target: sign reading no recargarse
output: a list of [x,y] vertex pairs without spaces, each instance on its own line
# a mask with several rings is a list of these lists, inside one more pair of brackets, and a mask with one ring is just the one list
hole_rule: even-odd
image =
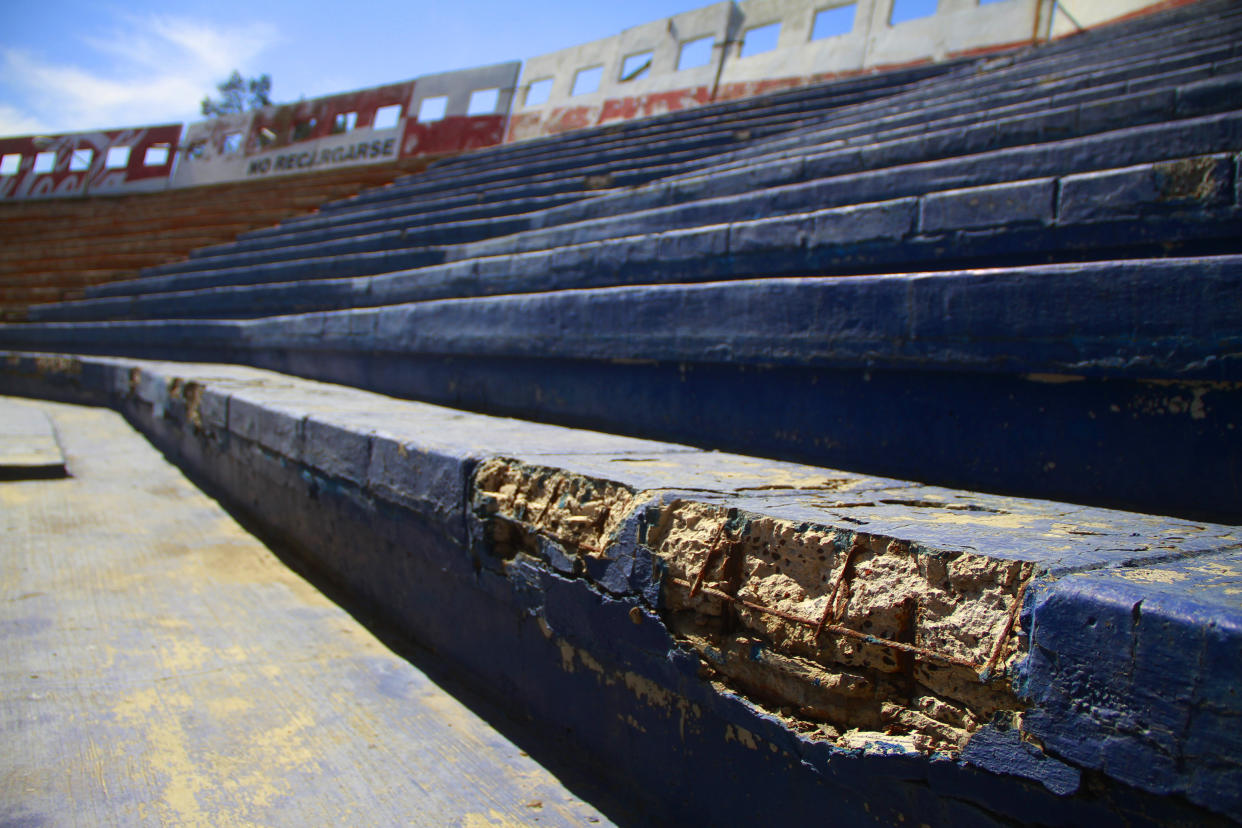
[[249,159],[246,166],[246,176],[251,177],[286,172],[303,172],[313,169],[389,160],[397,155],[397,138],[393,136],[369,141],[352,141],[346,145],[327,147],[312,147],[290,151],[277,152]]

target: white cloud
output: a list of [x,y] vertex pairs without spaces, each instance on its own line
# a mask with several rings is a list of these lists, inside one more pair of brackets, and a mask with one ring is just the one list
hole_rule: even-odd
[[11,105],[0,103],[0,136],[28,135],[52,131],[51,127],[44,121]]
[[16,48],[0,48],[0,64],[8,103],[0,106],[0,133],[9,135],[43,131],[65,132],[199,119],[199,102],[236,67],[246,74],[252,64],[278,37],[275,28],[262,22],[243,26],[225,26],[177,17],[126,18],[111,35],[82,38],[89,48],[107,58],[108,71],[94,72],[70,63],[54,63]]

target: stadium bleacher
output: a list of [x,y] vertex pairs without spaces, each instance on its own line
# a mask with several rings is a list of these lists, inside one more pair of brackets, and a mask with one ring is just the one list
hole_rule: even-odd
[[435,651],[513,714],[547,724],[659,821],[749,822],[838,819],[845,824],[1225,824],[1242,812],[1239,679],[1242,483],[1242,3],[1200,0],[1019,49],[911,66],[462,153],[387,184],[146,268],[139,278],[85,285],[82,298],[29,306],[25,323],[0,325],[5,391],[116,408],[251,520],[297,548],[328,582]]
[[86,287],[135,277],[144,268],[184,259],[194,249],[230,240],[238,235],[315,209],[326,200],[352,195],[360,189],[387,183],[407,170],[424,166],[424,158],[381,167],[306,175],[276,190],[266,183],[228,183],[186,191],[0,203],[0,223],[6,242],[0,253],[0,318],[15,321],[27,319],[27,306],[82,299]]
[[[1237,403],[1227,362],[1218,358],[1239,253],[1238,155],[1242,142],[1242,14],[1231,3],[1207,4],[1102,29],[1022,52],[851,79],[465,154],[308,215],[146,271],[142,279],[90,286],[85,300],[31,307],[29,325],[3,331],[4,344],[145,356],[226,359],[468,408],[988,490],[1215,519],[1237,519],[1240,496],[1226,417],[1178,418],[1151,413],[1166,382],[1211,382],[1186,392],[1215,412]],[[785,404],[766,413],[725,403],[753,387]],[[745,309],[717,331],[712,307]],[[884,410],[921,406],[925,417],[885,416]],[[529,378],[524,384],[496,381],[512,371]],[[828,404],[838,394],[855,400],[850,407]],[[869,439],[882,422],[885,440]]]

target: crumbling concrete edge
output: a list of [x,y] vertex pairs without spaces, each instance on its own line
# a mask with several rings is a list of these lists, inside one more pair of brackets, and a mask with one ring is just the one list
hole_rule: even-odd
[[[933,570],[944,553],[895,538],[822,526],[791,527],[694,489],[639,490],[474,448],[431,448],[385,435],[376,396],[346,388],[316,409],[314,384],[242,368],[58,355],[4,353],[0,391],[117,408],[167,453],[232,496],[248,515],[305,550],[310,562],[457,666],[510,709],[569,732],[572,743],[607,757],[601,762],[652,811],[671,818],[771,814],[774,801],[790,815],[811,817],[830,805],[845,823],[894,822],[900,814],[941,822],[1211,819],[1240,812],[1242,779],[1236,742],[1242,617],[1236,606],[1213,613],[1120,576],[1115,567],[1054,574],[1029,561],[949,557],[993,588],[991,640],[944,640],[941,648],[893,647],[899,634],[856,629],[841,617],[838,591],[847,570],[859,557],[917,574],[923,585],[950,581]],[[921,708],[863,703],[874,729],[807,728],[809,709],[864,697],[891,655],[907,674],[931,666],[959,671],[944,686],[960,685],[963,669],[1000,682],[1006,697],[971,708],[955,697],[933,697]],[[729,548],[767,543],[818,532],[820,552],[838,555],[822,573],[829,599],[784,605],[790,570],[747,581],[771,560],[732,555]],[[835,663],[854,668],[816,676],[806,637],[826,627],[845,633],[833,639]],[[1242,555],[1235,546],[1201,554],[1195,561],[1242,579]],[[1171,568],[1155,558],[1142,563],[1156,581],[1189,562],[1176,555]],[[839,693],[815,696],[830,677]],[[1120,606],[1131,624],[1111,623]]]

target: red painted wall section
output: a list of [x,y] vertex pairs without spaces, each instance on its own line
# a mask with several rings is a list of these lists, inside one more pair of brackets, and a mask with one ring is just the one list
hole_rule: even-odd
[[748,97],[809,84],[824,79],[818,76],[795,77],[744,82],[736,82],[722,85],[717,92],[717,100],[724,101]]
[[472,116],[449,116],[439,121],[424,123],[410,118],[406,120],[401,145],[400,157],[413,157],[424,154],[434,154],[475,149],[500,144],[505,138],[505,116],[501,114]]
[[703,86],[686,89],[650,93],[640,96],[606,100],[600,109],[597,123],[602,124],[634,118],[648,117],[698,106],[708,102],[710,98],[710,89]]
[[338,119],[350,113],[356,113],[354,128],[370,127],[374,122],[377,111],[384,107],[398,105],[402,107],[400,117],[404,119],[415,81],[388,85],[266,108],[255,112],[245,144],[245,153],[249,155],[290,145],[297,142],[327,137],[345,131],[337,128]]
[[600,104],[572,107],[563,107],[511,116],[506,141],[514,141],[554,134],[637,118],[649,117],[699,106],[710,101],[711,90],[705,86],[655,92],[639,96],[609,99]]
[[[629,97],[608,99],[599,104],[574,107],[564,107],[512,115],[505,140],[514,141],[527,139],[694,108],[713,101],[711,89],[705,85]],[[826,80],[897,68],[887,66],[854,72],[778,78],[724,84],[715,92],[715,101],[729,101]]]
[[[599,104],[574,107],[565,107],[514,115],[510,119],[506,140],[515,141],[652,116],[694,108],[712,102],[712,90],[705,86],[649,93],[639,96],[608,99]],[[723,101],[748,97],[772,91],[800,86],[827,79],[829,75],[804,76],[725,84],[716,91],[715,101]]]
[[[120,193],[162,188],[170,175],[179,145],[182,127],[179,123],[127,129],[45,136],[28,136],[0,139],[0,156],[20,155],[21,159],[14,175],[0,175],[0,200],[82,195],[89,193]],[[113,169],[106,167],[110,149],[129,147],[128,159],[124,165]],[[34,172],[37,155],[50,152],[56,157],[50,172]],[[157,163],[147,164],[147,151],[153,148],[161,157]],[[73,169],[83,163],[85,169]]]

